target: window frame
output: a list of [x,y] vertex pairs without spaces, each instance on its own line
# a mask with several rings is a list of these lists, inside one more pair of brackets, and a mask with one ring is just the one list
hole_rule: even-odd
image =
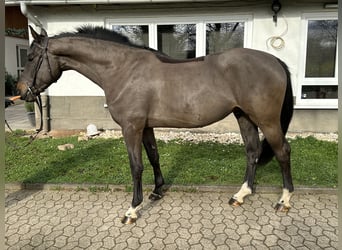
[[218,15],[208,15],[194,16],[190,16],[186,15],[182,16],[178,16],[150,17],[129,17],[107,18],[105,21],[105,26],[110,29],[114,25],[148,25],[149,29],[149,47],[157,50],[158,48],[157,25],[192,24],[196,24],[196,57],[206,56],[206,23],[213,23],[244,22],[244,48],[251,48],[252,42],[252,24],[253,16],[250,14],[246,14],[226,15],[222,14]]
[[295,108],[304,109],[338,109],[338,99],[302,99],[302,87],[307,85],[320,86],[327,86],[329,85],[338,86],[338,42],[336,45],[335,68],[335,77],[305,77],[307,54],[307,50],[308,28],[309,21],[320,20],[337,20],[337,13],[328,12],[330,13],[306,13],[302,15],[301,26],[302,33],[301,42],[300,48],[301,48],[299,65],[298,76],[298,83],[296,93],[296,103]]
[[206,24],[211,23],[223,23],[240,22],[244,22],[244,38],[243,47],[246,48],[251,48],[252,42],[252,15],[235,15],[227,17],[228,16],[204,16],[201,22],[199,22],[197,28],[201,31],[199,36],[199,46],[198,50],[199,56],[205,56],[206,54]]
[[112,30],[113,30],[113,26],[147,26],[148,28],[148,42],[150,42],[150,25],[148,23],[134,24],[128,23],[130,24],[125,23],[121,24],[113,23],[109,25],[109,29]]
[[26,50],[27,55],[28,54],[29,48],[29,46],[18,44],[16,46],[16,63],[17,73],[17,77],[20,77],[21,74],[24,70],[25,66],[26,65],[22,66],[21,67],[22,61],[20,50]]
[[[119,25],[126,26],[130,26],[137,25],[144,26],[148,26],[148,33],[149,47],[153,48],[155,48],[151,46],[151,23],[148,22],[148,20],[141,20],[141,22],[136,22],[132,21],[135,20],[134,18],[128,19],[122,19],[118,18],[120,19],[110,19],[106,20],[105,25],[105,27],[113,31],[112,26],[121,26]],[[153,45],[154,47],[154,44]]]
[[192,24],[195,25],[196,29],[196,40],[195,53],[195,57],[198,57],[198,37],[198,33],[197,24],[196,22],[192,20],[188,21],[184,20],[176,20],[178,21],[173,21],[155,22],[155,24],[153,26],[154,31],[153,32],[155,33],[154,40],[155,47],[154,49],[158,50],[158,25],[178,25],[182,24],[184,25],[188,25]]

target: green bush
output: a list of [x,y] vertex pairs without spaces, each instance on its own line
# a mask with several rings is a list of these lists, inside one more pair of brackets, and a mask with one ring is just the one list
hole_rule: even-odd
[[15,95],[16,89],[17,77],[16,77],[12,75],[6,71],[5,72],[5,95],[7,96],[11,96]]
[[27,112],[34,112],[35,111],[34,106],[34,102],[25,102],[25,108]]

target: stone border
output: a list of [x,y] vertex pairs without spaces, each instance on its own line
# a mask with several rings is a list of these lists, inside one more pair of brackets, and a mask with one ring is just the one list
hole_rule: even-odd
[[[97,192],[122,191],[131,192],[132,187],[131,185],[91,184],[58,184],[30,183],[6,183],[5,186],[5,190],[13,191],[26,190],[37,190],[72,191],[84,191]],[[165,185],[164,189],[170,192],[175,192],[179,191],[184,192],[210,192],[233,193],[239,191],[240,185],[221,186],[199,185]],[[295,186],[295,194],[328,194],[337,195],[338,188],[315,187]],[[281,193],[281,187],[269,186],[256,186],[254,190],[258,193]],[[148,191],[153,189],[155,187],[152,185],[143,185],[144,191]]]

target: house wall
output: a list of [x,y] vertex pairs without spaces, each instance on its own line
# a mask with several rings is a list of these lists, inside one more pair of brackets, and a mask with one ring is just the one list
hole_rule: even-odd
[[17,65],[17,61],[16,54],[17,54],[16,50],[16,46],[21,45],[26,46],[30,45],[27,43],[29,43],[27,39],[23,39],[19,38],[5,36],[5,65],[6,71],[10,73],[14,76],[17,76],[17,69],[18,69]]
[[[85,129],[87,125],[91,123],[96,125],[98,129],[121,129],[112,119],[108,109],[104,107],[105,100],[104,96],[49,96],[51,129],[58,130],[81,129]],[[289,131],[294,132],[319,132],[326,133],[338,131],[338,125],[337,121],[338,115],[338,110],[304,109],[296,109],[292,120],[290,124]],[[209,126],[193,130],[205,132],[216,132],[220,133],[231,132],[238,132],[239,128],[234,115],[231,115],[226,118]]]
[[[248,35],[248,47],[272,53],[287,63],[292,74],[293,92],[296,96],[298,85],[302,53],[300,44],[302,39],[301,24],[303,13],[315,13],[330,12],[331,10],[324,9],[322,2],[312,3],[308,6],[301,1],[290,1],[286,4],[283,3],[282,16],[279,16],[277,25],[273,24],[272,17],[273,13],[270,9],[270,4],[268,2],[248,7],[231,6],[226,2],[218,2],[214,4],[204,3],[178,4],[134,5],[112,5],[100,6],[96,5],[66,6],[32,6],[31,10],[41,20],[49,35],[53,35],[67,31],[73,31],[76,27],[86,24],[105,26],[112,20],[126,20],[132,17],[137,20],[153,20],[168,19],[172,20],[192,18],[196,19],[206,16],[212,17],[219,16],[232,16],[247,15],[251,17],[250,21],[251,31]],[[94,123],[101,128],[116,128],[104,106],[104,92],[96,85],[89,80],[74,71],[63,72],[62,77],[46,91],[50,101],[50,129],[83,129],[90,123]],[[297,131],[308,131],[331,132],[337,131],[337,109],[303,109],[297,107],[290,130]],[[267,46],[267,41],[270,37],[281,34],[287,30],[283,38],[285,42],[285,48],[279,51]],[[224,128],[231,130],[238,130],[236,123],[232,117],[204,129],[220,131]]]

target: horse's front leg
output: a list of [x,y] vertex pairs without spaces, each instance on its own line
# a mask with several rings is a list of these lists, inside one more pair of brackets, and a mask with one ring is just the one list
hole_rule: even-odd
[[133,197],[131,205],[122,220],[122,223],[127,224],[131,224],[136,221],[138,216],[137,212],[141,205],[143,200],[142,181],[143,166],[142,161],[142,139],[143,129],[139,130],[135,129],[134,126],[130,126],[123,128],[123,134],[127,149],[129,158],[132,177],[133,183]]

